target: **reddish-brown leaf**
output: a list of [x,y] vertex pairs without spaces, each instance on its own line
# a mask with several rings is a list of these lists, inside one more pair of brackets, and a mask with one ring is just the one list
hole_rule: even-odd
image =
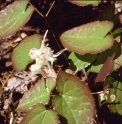
[[106,76],[112,72],[114,67],[114,61],[113,60],[115,56],[115,54],[114,54],[108,58],[105,62],[97,76],[97,79],[96,77],[95,82],[99,82],[104,80]]

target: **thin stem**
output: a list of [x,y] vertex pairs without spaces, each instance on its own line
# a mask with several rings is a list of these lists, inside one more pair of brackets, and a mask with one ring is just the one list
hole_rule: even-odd
[[11,112],[10,115],[10,120],[9,124],[13,124],[14,116],[13,117],[13,112]]
[[91,93],[94,94],[99,94],[104,92],[102,91],[97,92]]
[[43,38],[42,43],[44,43],[48,32],[48,30],[46,30],[46,31]]
[[41,12],[39,12],[37,8],[35,8],[31,3],[30,1],[29,4],[33,7],[34,7],[34,8],[41,17],[45,17],[44,16]]
[[[48,27],[54,38],[59,48],[62,49],[57,39],[50,26],[47,20],[45,19],[44,19]],[[69,62],[65,54],[63,53],[62,53],[64,56],[69,66]]]
[[[29,2],[30,5],[34,7],[35,11],[42,17],[43,17],[44,20],[48,27],[54,38],[59,48],[62,49],[60,45],[61,44],[59,44],[57,39],[50,26],[46,18],[51,10],[55,2],[54,0],[51,6],[46,15],[45,17],[42,13],[41,13]],[[65,54],[63,52],[63,55],[65,58],[69,66],[69,62]]]
[[45,16],[46,18],[48,16],[51,10],[55,3],[55,0],[54,0],[52,4],[51,5],[51,6]]
[[81,76],[82,81],[86,81],[88,79],[85,69],[83,69],[85,68],[81,69],[82,74],[83,72],[84,77],[82,78]]

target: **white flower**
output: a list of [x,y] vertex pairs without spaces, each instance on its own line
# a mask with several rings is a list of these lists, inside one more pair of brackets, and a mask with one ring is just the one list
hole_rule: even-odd
[[51,76],[51,72],[53,63],[56,59],[56,57],[60,55],[60,54],[66,50],[67,49],[64,49],[55,54],[53,54],[53,52],[49,46],[48,48],[48,43],[46,46],[44,42],[45,40],[45,38],[47,34],[47,30],[44,36],[44,40],[43,38],[42,44],[40,48],[41,49],[32,48],[29,53],[29,55],[31,58],[31,59],[35,60],[35,64],[31,65],[31,68],[30,69],[32,73],[32,75],[39,74],[43,74],[41,75],[45,76],[43,75],[45,70],[47,70],[47,67],[50,73],[50,77]]
[[[36,73],[38,74],[40,69],[40,66],[37,65],[37,64],[33,64],[33,65],[31,65],[31,71],[33,73],[33,76]],[[33,72],[34,72],[34,73]]]
[[115,94],[111,94],[110,97],[110,98],[112,102],[115,101],[116,97],[116,95]]
[[105,93],[100,93],[99,96],[101,102],[105,101],[107,99]]

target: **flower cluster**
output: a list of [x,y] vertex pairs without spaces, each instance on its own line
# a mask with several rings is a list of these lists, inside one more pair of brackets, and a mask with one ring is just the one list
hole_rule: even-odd
[[54,71],[52,67],[53,63],[56,59],[56,57],[60,55],[60,54],[66,50],[67,49],[64,49],[55,54],[53,54],[53,52],[49,46],[47,45],[49,44],[45,45],[44,41],[45,43],[45,38],[47,34],[48,31],[47,30],[42,41],[42,45],[41,45],[40,49],[32,48],[29,53],[29,55],[31,58],[31,59],[35,60],[35,64],[32,64],[30,69],[32,74],[32,75],[39,74],[40,74],[45,77],[45,71],[46,73],[49,72],[48,76],[49,75],[51,77],[56,77],[54,76],[55,74],[51,72]]
[[100,102],[106,101],[105,102],[109,100],[109,101],[114,102],[116,99],[116,94],[114,93],[110,93],[110,90],[108,88],[106,91],[102,91],[99,95],[99,98]]

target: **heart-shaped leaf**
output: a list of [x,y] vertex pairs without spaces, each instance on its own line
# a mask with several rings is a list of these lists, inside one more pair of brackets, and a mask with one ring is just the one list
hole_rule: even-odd
[[34,87],[24,94],[23,98],[21,99],[19,104],[17,108],[17,110],[26,110],[30,108],[35,104],[39,103],[40,102],[44,104],[45,104],[49,101],[51,92],[52,90],[55,86],[55,82],[52,78],[48,78],[47,80],[46,78],[46,81],[42,79],[43,80],[38,81],[36,85]]
[[30,49],[35,48],[40,48],[42,39],[40,35],[36,34],[34,35],[30,35],[32,36],[27,37],[22,41],[21,42],[16,48],[15,47],[12,53],[12,56],[11,57],[13,65],[15,70],[18,71],[24,70],[31,60],[30,56],[28,55],[30,50]]
[[68,58],[72,60],[73,64],[75,65],[77,69],[82,69],[88,67],[97,57],[97,55],[88,54],[82,55],[80,55],[76,53],[72,52],[69,56]]
[[100,52],[104,51],[109,48],[112,47],[114,39],[113,39],[112,35],[107,35],[107,34],[113,27],[113,23],[108,21],[96,21],[94,22],[93,22],[76,27],[65,32],[61,35],[60,39],[64,47],[68,49],[69,51],[73,51],[82,55],[83,54],[89,53],[94,54],[100,53]]
[[91,4],[95,6],[99,4],[98,3],[101,1],[99,0],[90,1],[88,0],[89,1],[83,0],[85,1],[81,0],[82,1],[78,0],[67,0],[70,2],[79,6],[84,6],[91,5]]
[[47,110],[44,105],[43,105],[39,103],[38,104],[33,106],[27,113],[25,117],[23,119],[20,124],[59,124],[59,121],[55,111],[50,109],[51,110]]
[[68,124],[93,124],[93,120],[95,112],[95,106],[93,97],[89,89],[85,84],[85,82],[81,82],[79,78],[73,75],[65,73],[66,72],[60,71],[57,77],[57,89],[59,93],[54,99],[54,105],[56,110],[61,116],[65,117],[68,122]]
[[10,5],[5,8],[4,10],[0,11],[0,38],[3,38],[11,35],[15,33],[23,26],[25,25],[31,15],[34,10],[35,9],[31,6],[26,7],[28,6],[27,5],[29,0],[20,0],[16,1]]

